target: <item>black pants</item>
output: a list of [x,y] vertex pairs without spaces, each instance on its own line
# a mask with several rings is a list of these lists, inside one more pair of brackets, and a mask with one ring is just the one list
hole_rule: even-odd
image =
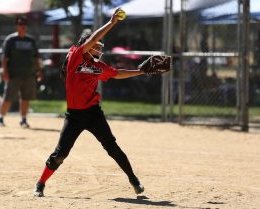
[[80,134],[83,130],[87,130],[91,132],[97,139],[102,145],[105,150],[107,151],[108,155],[112,157],[126,174],[128,177],[131,183],[138,184],[138,180],[134,174],[128,159],[124,152],[120,148],[117,144],[115,138],[112,133],[104,115],[104,114],[99,105],[97,105],[85,110],[68,110],[60,136],[59,142],[54,151],[50,156],[46,162],[47,167],[52,170],[56,170],[63,162],[68,155],[76,140]]

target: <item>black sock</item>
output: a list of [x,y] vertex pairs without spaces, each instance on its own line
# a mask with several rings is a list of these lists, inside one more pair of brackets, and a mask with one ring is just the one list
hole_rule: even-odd
[[22,118],[21,122],[24,123],[27,121],[26,117],[22,117]]
[[131,176],[133,177],[129,177],[129,182],[133,185],[137,186],[140,185],[140,182],[136,176]]

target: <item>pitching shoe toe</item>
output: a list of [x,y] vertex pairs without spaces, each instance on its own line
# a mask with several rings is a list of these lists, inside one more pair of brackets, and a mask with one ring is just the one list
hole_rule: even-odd
[[34,196],[37,197],[44,197],[44,192],[45,184],[38,182],[36,185],[34,192]]

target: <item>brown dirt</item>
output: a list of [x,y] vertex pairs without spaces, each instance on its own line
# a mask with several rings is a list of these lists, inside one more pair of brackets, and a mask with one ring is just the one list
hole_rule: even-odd
[[4,209],[25,208],[57,209],[66,208],[90,208],[109,209],[120,208],[127,209],[144,208],[217,209],[260,209],[260,135],[255,133],[246,134],[233,131],[201,127],[182,127],[176,124],[110,120],[109,122],[120,146],[127,154],[136,172],[146,189],[142,196],[136,197],[125,176],[112,159],[110,159],[95,138],[87,132],[83,132],[80,136],[69,156],[58,170],[47,183],[44,198],[35,198],[32,194],[34,186],[44,166],[45,161],[56,145],[63,119],[51,117],[31,115],[29,119],[32,129],[24,130],[19,127],[19,116],[10,114],[6,118],[7,127],[0,128],[0,156],[1,160],[0,169],[0,207]]

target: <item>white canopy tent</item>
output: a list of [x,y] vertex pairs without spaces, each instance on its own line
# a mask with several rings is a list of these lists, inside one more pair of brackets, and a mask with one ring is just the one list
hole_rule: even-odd
[[[62,8],[55,8],[57,9],[52,9],[44,11],[45,19],[45,23],[48,24],[70,24],[70,21],[64,9]],[[84,0],[83,6],[82,10],[83,10],[82,24],[87,25],[92,25],[94,22],[95,13],[95,4],[90,0]],[[106,5],[102,4],[102,10],[104,14],[108,10],[117,7],[122,4],[129,1],[130,0],[112,0],[110,5]],[[72,16],[76,16],[79,15],[79,9],[77,4],[75,4],[68,7],[68,11],[70,12]],[[96,2],[96,6],[97,5],[101,3]]]
[[[201,23],[202,22],[206,24],[236,24],[238,20],[238,0],[231,0],[231,1],[209,8],[205,9],[200,12],[201,19]],[[250,15],[251,21],[258,20],[260,20],[260,1],[258,0],[250,0]]]
[[[120,8],[121,8],[126,11],[127,16],[130,17],[160,17],[164,16],[165,12],[165,0],[133,0],[129,2],[121,5]],[[185,7],[186,11],[192,11],[207,8],[221,4],[231,0],[206,0],[208,1],[202,0],[186,0]],[[173,0],[173,13],[177,13],[181,11],[181,1],[183,0]],[[114,13],[114,9],[110,9],[105,13],[109,16]]]
[[[124,0],[113,0],[112,3],[113,3],[112,8],[107,6],[103,7],[103,13],[108,16],[111,16],[115,10],[115,6],[121,8],[126,11],[128,17],[131,18],[156,17],[163,17],[165,13],[165,0],[135,0],[125,1],[128,2],[123,4]],[[188,11],[192,11],[207,8],[209,8],[231,0],[186,0],[185,9]],[[67,17],[64,10],[61,8],[45,11],[45,17],[46,15],[45,23],[48,24],[67,23],[68,21]],[[83,24],[89,24],[93,23],[94,9],[91,1],[86,0],[84,4],[84,8],[83,9],[84,13],[83,18]],[[181,0],[173,0],[173,12],[176,13],[180,12],[181,8]],[[74,6],[70,6],[69,9],[72,14],[75,15],[79,14],[78,8]]]
[[43,11],[45,8],[46,10],[46,5],[44,1],[40,0],[4,0],[0,0],[0,14],[15,14],[26,13],[30,12]]

